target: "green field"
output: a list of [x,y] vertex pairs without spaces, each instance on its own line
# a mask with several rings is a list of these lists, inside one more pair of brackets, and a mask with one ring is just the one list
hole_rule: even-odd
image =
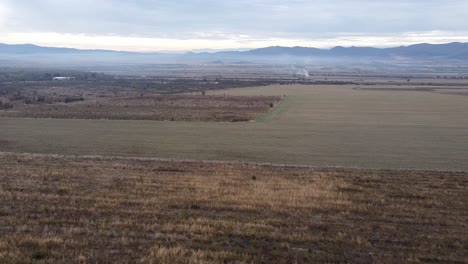
[[50,119],[0,119],[0,151],[89,155],[141,156],[182,159],[234,160],[302,165],[380,168],[407,168],[451,170],[468,170],[468,96],[409,91],[385,91],[354,90],[352,86],[310,86],[290,85],[226,90],[210,93],[238,95],[286,95],[287,99],[267,116],[259,117],[256,122],[238,123],[141,121]]

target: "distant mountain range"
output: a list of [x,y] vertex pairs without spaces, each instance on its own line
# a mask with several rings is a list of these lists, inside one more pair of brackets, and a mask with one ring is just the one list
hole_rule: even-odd
[[37,54],[73,54],[96,53],[127,53],[131,54],[135,52],[125,52],[109,50],[88,50],[69,48],[46,47],[29,44],[4,44],[0,43],[0,54],[14,54],[18,55]]
[[277,46],[241,51],[201,52],[198,53],[190,52],[182,54],[166,53],[147,53],[129,52],[106,50],[84,50],[68,48],[63,48],[45,47],[29,44],[10,45],[8,44],[0,44],[0,56],[14,56],[27,55],[31,56],[36,55],[52,55],[56,56],[65,55],[78,55],[83,56],[88,55],[95,56],[99,55],[117,57],[131,57],[135,58],[140,57],[185,59],[200,60],[249,60],[280,57],[301,58],[348,58],[352,59],[367,58],[406,58],[429,59],[445,59],[468,60],[468,43],[463,43],[455,42],[446,44],[420,44],[390,48],[354,47],[343,47],[339,46],[331,49],[322,49],[307,47],[283,47]]
[[420,58],[434,58],[457,59],[468,59],[468,43],[463,43],[453,42],[455,43],[441,44],[420,44],[390,48],[355,47],[344,47],[338,46],[331,49],[323,49],[304,47],[282,47],[278,46],[256,49],[240,52],[219,52],[216,54],[233,54],[255,56],[284,56],[282,55],[301,57],[385,57],[397,57]]

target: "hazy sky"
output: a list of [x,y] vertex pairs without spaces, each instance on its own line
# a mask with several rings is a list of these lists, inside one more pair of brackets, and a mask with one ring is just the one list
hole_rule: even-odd
[[468,0],[392,0],[387,1],[365,0],[281,0],[197,0],[175,0],[171,1],[149,0],[0,0],[0,43],[30,43],[49,46],[59,46],[143,51],[217,49],[235,49],[252,48],[276,45],[289,46],[310,46],[326,48],[338,45],[349,46],[391,46],[404,45],[422,42],[441,43],[456,41],[468,42]]

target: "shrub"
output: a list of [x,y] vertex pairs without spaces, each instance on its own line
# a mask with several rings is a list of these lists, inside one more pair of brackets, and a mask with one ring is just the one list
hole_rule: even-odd
[[13,108],[13,105],[12,104],[8,102],[4,102],[0,101],[0,109],[9,109]]
[[67,103],[71,103],[79,101],[84,101],[84,98],[82,97],[66,97],[64,102]]
[[248,118],[242,117],[238,117],[234,118],[230,121],[233,122],[248,122],[249,120]]
[[48,257],[48,253],[47,250],[43,249],[39,249],[41,250],[37,250],[32,253],[31,258],[34,260],[40,260],[44,259]]

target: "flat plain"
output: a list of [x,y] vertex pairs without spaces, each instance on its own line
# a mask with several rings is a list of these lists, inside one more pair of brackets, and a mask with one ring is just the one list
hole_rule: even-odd
[[[207,95],[260,96],[286,96],[285,100],[266,115],[257,117],[257,122],[182,122],[114,120],[47,119],[0,118],[0,151],[86,155],[158,157],[180,159],[219,160],[234,160],[271,163],[309,165],[321,167],[328,166],[374,168],[396,168],[442,170],[468,170],[468,97],[463,95],[441,94],[436,92],[405,90],[399,91],[383,89],[377,90],[361,90],[355,85],[273,85],[258,87],[215,91],[208,91]],[[371,88],[384,88],[387,86],[371,86]]]
[[[408,81],[401,77],[366,80],[358,76],[329,80],[329,76],[312,76],[317,80],[268,78],[244,81],[214,77],[186,79],[109,77],[103,75],[101,80],[79,80],[61,83],[42,81],[2,83],[0,121],[0,263],[160,263],[183,264],[214,263],[465,263],[468,258],[467,208],[468,182],[468,99],[465,79],[453,83],[433,78]],[[305,81],[318,82],[313,85],[298,84]]]
[[260,165],[256,164],[165,160],[128,158],[80,157],[50,155],[4,154],[0,155],[0,263],[161,263],[165,264],[234,263],[466,263],[468,256],[468,210],[466,200],[468,193],[468,174],[460,172],[350,169],[318,169],[303,167]]

